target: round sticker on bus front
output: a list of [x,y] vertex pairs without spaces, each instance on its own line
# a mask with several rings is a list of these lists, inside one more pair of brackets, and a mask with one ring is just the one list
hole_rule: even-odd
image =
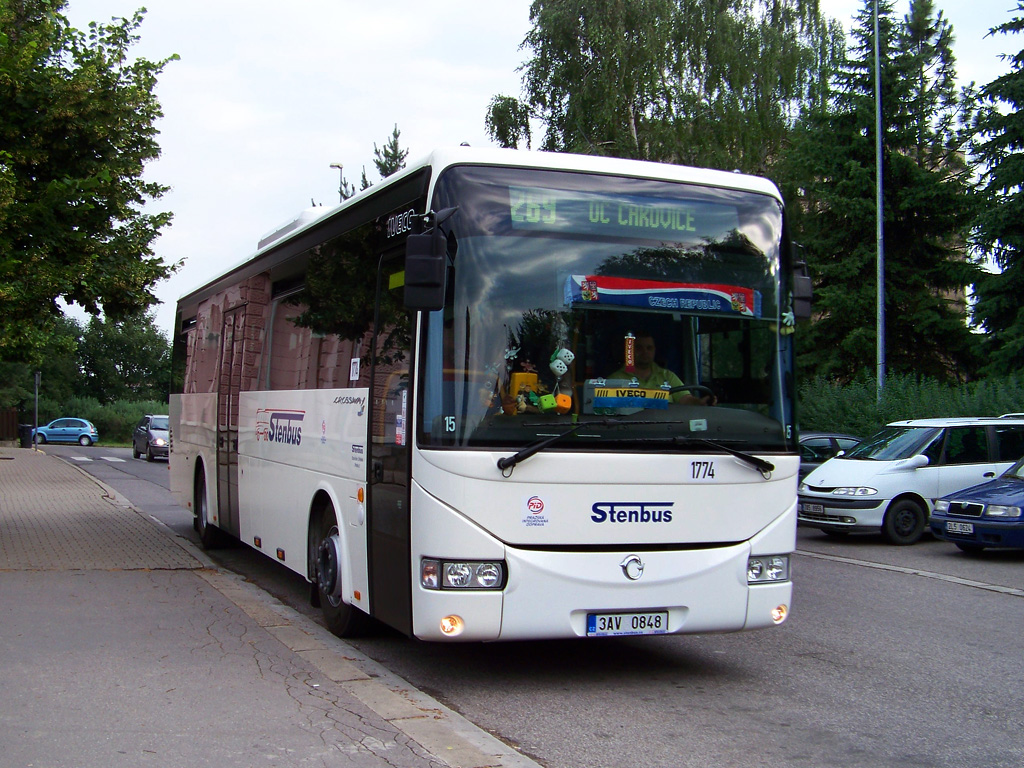
[[541,527],[546,526],[549,521],[545,513],[546,506],[542,498],[536,495],[525,498],[524,507],[524,516],[521,522],[527,527]]

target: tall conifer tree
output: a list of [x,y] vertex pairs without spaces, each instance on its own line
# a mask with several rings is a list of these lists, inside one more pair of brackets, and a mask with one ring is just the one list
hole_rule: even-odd
[[[921,374],[947,380],[969,377],[975,366],[963,295],[977,273],[966,254],[966,236],[975,202],[964,154],[968,136],[964,126],[971,99],[956,93],[951,26],[933,8],[932,0],[913,0],[909,13],[901,22],[894,17],[891,1],[879,1],[882,108],[886,356],[888,372]],[[877,259],[873,0],[867,0],[857,18],[850,57],[835,80],[832,97],[824,107],[809,114],[788,155],[785,171],[796,239],[802,242],[816,279],[815,316],[800,347],[804,370],[845,380],[874,370],[877,342]]]
[[[978,219],[977,242],[999,271],[982,275],[976,287],[978,299],[975,309],[975,319],[986,332],[987,372],[998,375],[1019,371],[1024,365],[1024,224],[1024,67],[1024,49],[1007,58],[1011,70],[984,86],[980,92],[986,104],[977,121],[978,137],[975,151],[988,168],[983,178],[986,207]],[[1009,34],[1024,31],[1024,3],[1018,1],[1016,18],[992,29],[990,34]]]

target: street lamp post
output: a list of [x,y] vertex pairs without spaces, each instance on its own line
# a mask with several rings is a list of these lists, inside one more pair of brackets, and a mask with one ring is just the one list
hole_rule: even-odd
[[344,187],[343,164],[339,163],[332,163],[330,167],[339,171],[339,202],[344,202]]
[[876,394],[877,400],[881,400],[886,374],[885,347],[884,264],[884,249],[883,226],[884,217],[883,188],[882,116],[880,65],[880,52],[878,6],[879,0],[874,0],[874,86],[875,94],[876,188],[877,300],[877,343],[876,352],[877,386]]

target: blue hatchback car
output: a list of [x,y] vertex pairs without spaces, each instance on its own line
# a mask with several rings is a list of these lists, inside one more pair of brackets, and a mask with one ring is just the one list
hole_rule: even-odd
[[935,501],[929,524],[931,531],[936,537],[952,542],[963,551],[974,553],[987,548],[1024,548],[1024,459],[1021,459],[996,479],[955,492]]
[[33,431],[35,441],[39,444],[44,444],[48,442],[77,443],[83,446],[88,446],[98,441],[99,437],[97,428],[89,421],[77,418],[59,418]]

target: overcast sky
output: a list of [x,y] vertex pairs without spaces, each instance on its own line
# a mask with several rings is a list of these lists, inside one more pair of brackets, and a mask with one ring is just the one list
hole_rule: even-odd
[[[160,122],[162,157],[147,167],[147,178],[172,188],[155,208],[174,211],[174,221],[155,246],[166,262],[185,261],[181,271],[156,289],[164,304],[156,308],[157,325],[169,334],[177,298],[251,255],[259,238],[313,204],[332,205],[338,202],[339,173],[330,164],[343,163],[345,178],[357,187],[364,166],[371,181],[379,180],[372,162],[374,144],[382,148],[396,124],[411,161],[436,147],[460,144],[489,145],[483,119],[494,94],[520,95],[521,73],[517,71],[526,55],[519,47],[529,28],[529,0],[434,0],[428,3],[405,0],[293,0],[288,4],[276,0],[70,0],[66,13],[74,26],[85,30],[89,22],[129,15],[143,4],[148,9],[134,53],[155,61],[176,53],[182,58],[167,65],[156,89],[165,115]],[[1017,0],[934,0],[955,29],[958,72],[963,82],[986,83],[1008,70],[998,54],[1024,49],[1024,39],[1003,36],[984,38],[990,28],[1011,18]],[[861,0],[820,0],[824,11],[847,26],[862,5]],[[906,13],[910,0],[895,0],[898,13]]]

